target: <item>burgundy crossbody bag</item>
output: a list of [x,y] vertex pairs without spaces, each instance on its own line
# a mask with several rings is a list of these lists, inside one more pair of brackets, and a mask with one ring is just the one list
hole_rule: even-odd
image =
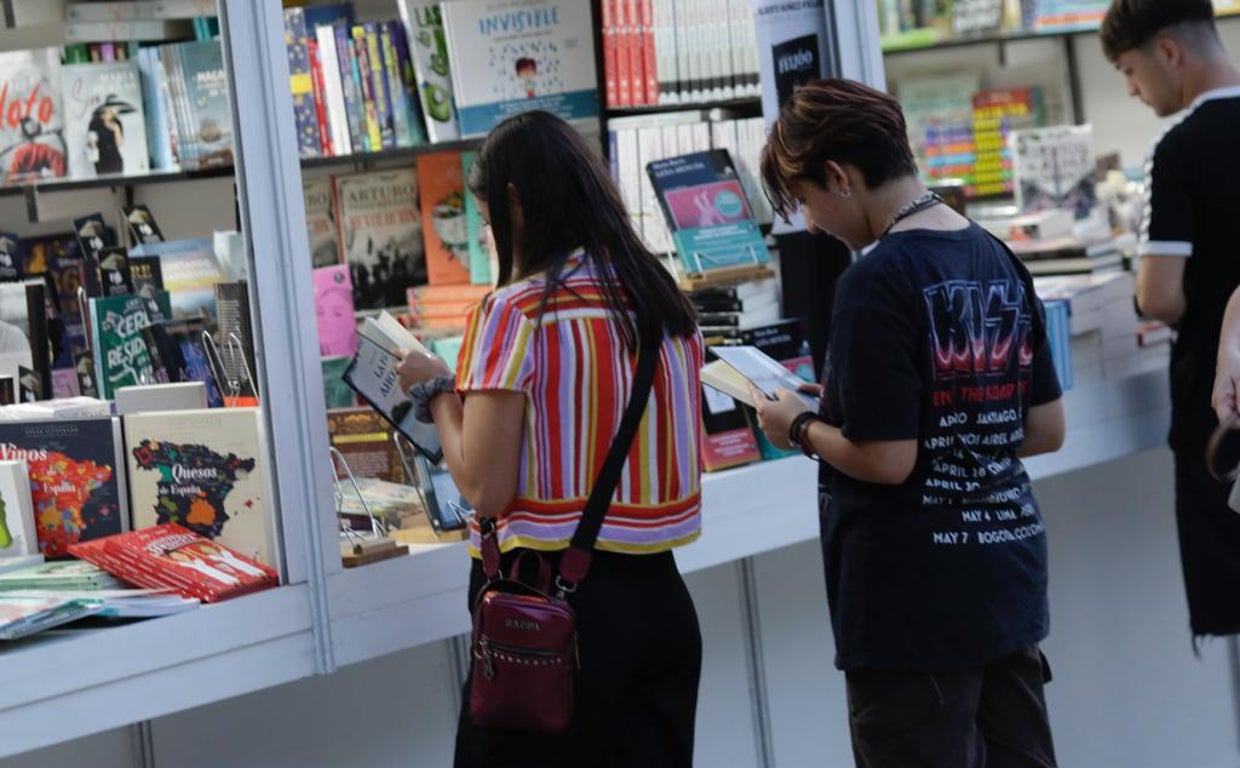
[[[558,575],[553,579],[551,565],[534,551],[523,552],[511,565],[507,576],[502,574],[494,517],[481,520],[481,553],[486,582],[473,608],[472,649],[473,665],[470,695],[470,715],[475,724],[485,727],[558,734],[565,732],[572,717],[575,672],[579,664],[575,614],[567,600],[587,574],[596,541],[649,398],[659,354],[659,345],[643,345],[638,360],[631,396],[614,439],[569,546],[560,559]],[[526,558],[536,559],[537,575],[532,585],[522,580],[518,569]]]

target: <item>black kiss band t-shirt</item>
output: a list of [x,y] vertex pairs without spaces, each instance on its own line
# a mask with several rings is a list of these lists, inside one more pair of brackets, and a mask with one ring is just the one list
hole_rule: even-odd
[[821,531],[828,596],[840,668],[953,669],[985,663],[1044,639],[1048,631],[1046,538],[1043,520],[1017,452],[1029,408],[1061,397],[1039,305],[1026,269],[976,223],[956,232],[909,230],[888,235],[870,253],[848,269],[838,283],[824,381],[822,416],[855,442],[917,439],[918,455],[913,475],[899,487],[857,481],[823,463],[820,481]]

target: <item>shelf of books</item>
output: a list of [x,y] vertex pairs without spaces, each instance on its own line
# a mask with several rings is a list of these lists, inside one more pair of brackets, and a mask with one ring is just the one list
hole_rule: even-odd
[[[877,0],[882,52],[887,55],[971,45],[1000,44],[1097,32],[1110,0],[961,0],[950,4],[903,3],[898,0]],[[1216,18],[1229,18],[1240,14],[1240,4],[1233,0],[1214,0]]]

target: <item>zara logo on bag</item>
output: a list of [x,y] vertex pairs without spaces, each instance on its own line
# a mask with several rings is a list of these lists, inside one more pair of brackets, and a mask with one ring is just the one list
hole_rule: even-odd
[[541,625],[536,621],[508,618],[505,622],[505,628],[530,631],[535,632],[541,632]]

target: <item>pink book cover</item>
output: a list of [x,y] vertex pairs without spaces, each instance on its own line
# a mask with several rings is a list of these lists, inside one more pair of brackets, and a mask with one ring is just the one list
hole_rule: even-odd
[[340,264],[313,270],[316,312],[321,356],[354,356],[358,348],[353,290],[348,264]]

